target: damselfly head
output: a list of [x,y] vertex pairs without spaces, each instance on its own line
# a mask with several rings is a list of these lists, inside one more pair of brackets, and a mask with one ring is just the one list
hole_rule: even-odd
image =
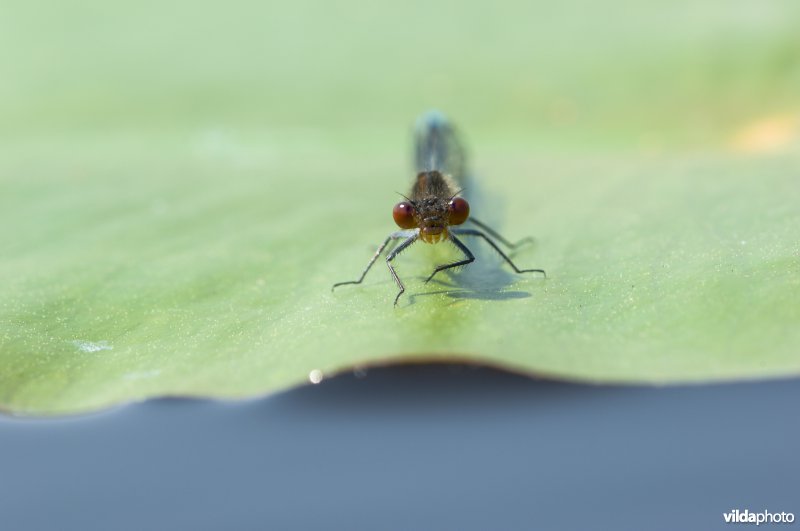
[[469,215],[469,203],[461,197],[453,197],[445,200],[439,197],[428,197],[417,201],[408,200],[396,204],[393,210],[393,217],[396,224],[403,229],[419,228],[419,238],[426,243],[436,243],[448,239],[448,225],[459,225],[465,222]]

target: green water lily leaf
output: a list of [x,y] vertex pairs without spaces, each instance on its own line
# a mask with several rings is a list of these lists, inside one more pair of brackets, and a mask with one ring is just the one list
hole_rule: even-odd
[[[665,2],[647,12],[631,10],[625,24],[603,29],[552,7],[544,21],[529,3],[511,3],[493,15],[462,9],[463,24],[441,26],[441,46],[431,51],[433,63],[414,70],[430,27],[416,21],[412,5],[390,19],[409,31],[391,34],[383,23],[351,25],[359,30],[336,39],[325,14],[289,6],[258,23],[201,7],[193,26],[177,24],[186,9],[152,11],[138,4],[104,17],[102,26],[84,12],[63,13],[77,28],[50,27],[31,7],[14,6],[19,24],[2,34],[30,54],[24,61],[4,46],[3,135],[0,164],[0,409],[27,414],[73,413],[155,396],[248,397],[355,369],[400,361],[471,361],[536,375],[591,382],[670,383],[787,376],[800,374],[800,121],[800,56],[794,31],[797,9],[788,2],[761,5],[753,16],[720,2]],[[395,262],[408,290],[395,308],[396,289],[382,260],[360,285],[330,290],[333,283],[357,278],[377,246],[392,229],[391,208],[410,185],[410,123],[427,105],[443,106],[465,132],[476,180],[473,213],[513,240],[532,235],[536,241],[512,253],[519,267],[547,269],[547,277],[514,274],[482,241],[469,241],[478,261],[462,271],[423,283],[434,265],[458,256],[448,245],[415,244]],[[707,12],[714,39],[685,22]],[[505,21],[504,31],[485,29],[486,17]],[[586,3],[586,10],[616,7],[627,2]],[[302,47],[291,27],[308,23]],[[213,46],[204,40],[216,23],[222,24]],[[426,14],[444,21],[448,10],[431,7]],[[473,41],[478,27],[485,32],[481,48]],[[523,21],[535,19],[542,32],[531,31]],[[386,58],[385,46],[400,51]]]

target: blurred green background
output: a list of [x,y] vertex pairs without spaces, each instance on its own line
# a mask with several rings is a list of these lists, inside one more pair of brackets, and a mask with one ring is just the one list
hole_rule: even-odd
[[[669,382],[797,374],[800,364],[797,178],[800,149],[800,3],[786,1],[603,1],[559,2],[245,2],[3,2],[0,19],[0,406],[18,412],[47,413],[86,410],[128,399],[167,394],[244,396],[300,383],[313,368],[328,374],[350,367],[401,358],[473,359],[527,372],[596,381]],[[521,266],[548,268],[547,283],[507,276],[489,256],[465,280],[429,289],[419,283],[430,265],[429,249],[408,252],[409,293],[425,294],[394,311],[394,286],[380,263],[365,285],[330,295],[331,283],[357,276],[375,244],[391,229],[390,207],[409,184],[411,124],[428,108],[442,109],[461,127],[489,196],[482,215],[513,238],[534,234],[539,243],[516,257]]]
[[647,1],[495,2],[490,5],[459,2],[236,2],[5,2],[2,15],[2,131],[18,138],[27,135],[166,130],[230,126],[250,130],[282,131],[309,128],[327,133],[359,130],[359,143],[379,133],[398,135],[420,111],[435,106],[458,118],[479,138],[532,138],[543,149],[569,141],[630,146],[723,141],[731,130],[765,113],[795,111],[800,80],[797,30],[800,7],[793,1]]

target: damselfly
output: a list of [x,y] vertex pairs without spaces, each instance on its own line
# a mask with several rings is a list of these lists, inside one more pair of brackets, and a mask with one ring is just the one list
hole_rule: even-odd
[[[464,254],[462,259],[436,266],[425,282],[431,281],[438,272],[467,265],[475,261],[475,256],[458,236],[476,236],[482,238],[518,273],[540,273],[546,276],[543,269],[519,269],[494,241],[492,237],[512,250],[530,238],[512,244],[487,225],[471,216],[469,203],[461,195],[466,169],[464,150],[453,128],[444,116],[437,112],[429,112],[418,120],[415,135],[415,165],[418,172],[409,197],[394,206],[393,213],[394,221],[402,230],[391,233],[377,250],[369,262],[358,280],[336,283],[332,289],[345,284],[360,284],[380,255],[388,248],[386,262],[390,272],[399,289],[394,305],[406,289],[391,262],[403,251],[419,240],[427,243],[450,242]],[[470,223],[483,230],[461,228],[465,223]]]

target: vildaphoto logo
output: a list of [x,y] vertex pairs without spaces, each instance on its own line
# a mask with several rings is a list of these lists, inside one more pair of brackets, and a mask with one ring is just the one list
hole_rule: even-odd
[[756,512],[751,512],[746,509],[742,511],[735,509],[727,513],[723,513],[723,517],[726,523],[736,523],[755,524],[757,525],[769,523],[794,523],[794,514],[789,512],[780,512],[772,513],[768,511]]

